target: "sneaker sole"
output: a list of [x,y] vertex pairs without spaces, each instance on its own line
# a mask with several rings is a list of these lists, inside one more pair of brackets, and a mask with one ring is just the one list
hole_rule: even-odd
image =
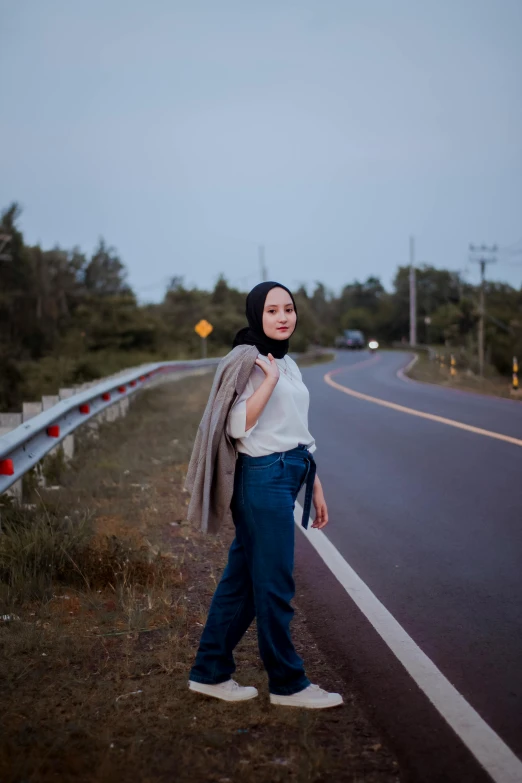
[[274,694],[270,694],[270,703],[274,705],[298,708],[313,709],[324,709],[342,706],[344,702],[341,696],[338,700],[326,702],[321,703],[309,701],[302,701],[301,703],[294,701],[286,701],[287,697]]
[[209,686],[205,684],[192,681],[189,681],[189,689],[192,691],[221,700],[229,702],[239,702],[253,699],[258,696],[257,690],[252,694],[237,696],[233,696],[233,693],[228,694],[224,691],[221,695],[215,692],[217,691],[211,690],[213,686]]

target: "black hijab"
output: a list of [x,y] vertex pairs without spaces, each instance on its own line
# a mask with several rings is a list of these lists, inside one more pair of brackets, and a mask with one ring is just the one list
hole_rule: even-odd
[[267,281],[256,285],[247,296],[246,305],[246,315],[249,326],[242,329],[237,333],[233,343],[233,348],[239,345],[255,345],[260,353],[265,356],[271,353],[275,358],[282,359],[289,350],[289,338],[285,340],[276,340],[268,337],[263,331],[263,313],[268,292],[276,287],[282,288],[290,295],[297,315],[297,310],[293,295],[285,286],[273,281]]

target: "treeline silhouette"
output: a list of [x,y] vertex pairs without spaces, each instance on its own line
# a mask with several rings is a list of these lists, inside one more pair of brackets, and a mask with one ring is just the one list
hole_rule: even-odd
[[[229,350],[234,333],[245,324],[244,307],[246,293],[230,286],[222,274],[218,277],[212,292],[186,286],[182,275],[173,276],[160,304],[140,304],[128,283],[126,269],[116,251],[101,240],[90,257],[76,248],[70,250],[26,245],[19,227],[20,209],[14,203],[1,214],[0,237],[9,238],[0,261],[0,411],[17,410],[22,400],[35,399],[46,393],[56,393],[58,388],[99,378],[126,367],[154,360],[200,357],[201,344],[193,326],[203,317],[215,326],[208,342],[209,355],[219,356]],[[398,267],[390,292],[373,276],[346,284],[337,296],[319,281],[295,291],[299,314],[299,328],[291,343],[291,351],[304,351],[311,344],[329,346],[344,329],[355,328],[387,345],[407,338],[409,331],[409,267]],[[425,265],[417,270],[418,342],[462,348],[473,363],[476,350],[479,292],[456,272]],[[488,282],[486,339],[488,366],[508,375],[513,354],[522,355],[522,291],[503,283]],[[279,274],[284,283],[284,269]]]

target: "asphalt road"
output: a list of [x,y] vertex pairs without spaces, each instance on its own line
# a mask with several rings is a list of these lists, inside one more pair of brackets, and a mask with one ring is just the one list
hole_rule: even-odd
[[[403,381],[395,373],[410,361],[407,353],[338,352],[336,362],[302,370],[311,395],[310,429],[317,442],[316,460],[329,508],[330,523],[324,532],[346,560],[434,664],[506,744],[522,759],[522,447],[385,407],[346,394],[326,384],[323,375],[335,369],[334,381],[364,394],[497,433],[522,438],[522,403]],[[297,546],[297,580],[326,653],[333,656],[370,709],[402,761],[408,781],[480,781],[489,779],[347,596],[303,539]]]

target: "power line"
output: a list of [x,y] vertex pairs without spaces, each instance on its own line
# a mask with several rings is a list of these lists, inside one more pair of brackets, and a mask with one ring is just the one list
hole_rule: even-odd
[[504,261],[504,257],[510,258],[522,255],[522,238],[521,238],[513,243],[504,247],[500,248],[498,252],[501,256],[500,264],[501,263],[506,266],[519,266],[522,262],[511,263],[507,261]]
[[[522,245],[522,237],[515,242],[502,248],[500,248],[499,252],[504,252],[508,251],[508,252],[520,245]],[[522,247],[516,251],[518,252],[522,252]]]
[[[520,255],[522,254],[522,248],[518,249],[512,249],[503,251],[501,250],[498,252],[503,256],[511,257],[515,256]],[[502,261],[501,263],[506,263]]]
[[512,327],[506,324],[500,320],[494,317],[489,314],[486,314],[486,317],[492,322],[505,331],[513,335],[513,331]]

